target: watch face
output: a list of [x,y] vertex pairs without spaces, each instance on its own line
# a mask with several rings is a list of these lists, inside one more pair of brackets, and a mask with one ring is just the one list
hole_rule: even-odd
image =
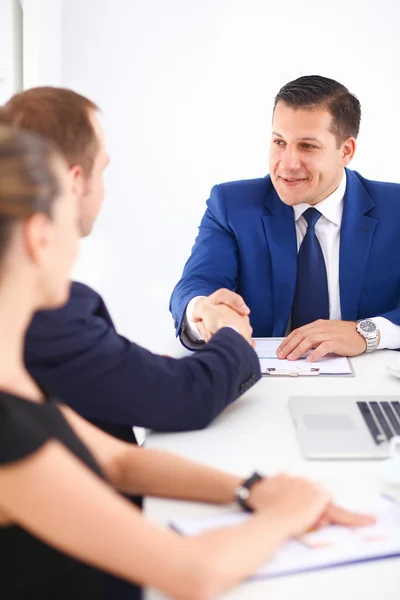
[[360,322],[359,326],[360,330],[364,332],[365,333],[372,333],[376,331],[376,325],[370,320],[368,319],[361,322]]
[[245,487],[243,486],[239,486],[241,487],[237,488],[237,494],[242,500],[246,500],[248,499],[250,495],[250,491]]

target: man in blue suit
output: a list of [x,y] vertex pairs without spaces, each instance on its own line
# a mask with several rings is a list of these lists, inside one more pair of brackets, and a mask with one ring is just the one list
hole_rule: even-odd
[[400,348],[400,185],[370,181],[346,167],[354,156],[361,115],[358,99],[338,82],[319,76],[306,76],[284,85],[275,99],[270,155],[270,175],[264,178],[226,183],[213,187],[192,253],[185,266],[182,277],[173,292],[170,306],[178,334],[185,345],[194,348],[212,336],[202,318],[205,307],[223,302],[232,307],[241,303],[247,307],[255,337],[287,336],[278,350],[278,358],[296,359],[312,348],[309,360],[315,360],[331,352],[349,357],[380,348]]

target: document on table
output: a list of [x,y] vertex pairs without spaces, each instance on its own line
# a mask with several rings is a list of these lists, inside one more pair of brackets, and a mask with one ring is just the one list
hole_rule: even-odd
[[260,363],[262,373],[265,374],[271,373],[269,369],[287,372],[287,374],[315,374],[310,369],[318,369],[318,374],[325,375],[349,375],[353,374],[348,358],[334,355],[328,355],[319,360],[312,363],[306,361],[307,354],[295,361],[291,361],[284,359],[278,359],[276,355],[276,350],[284,338],[254,338],[256,345],[256,350]]
[[[400,504],[386,496],[377,496],[369,499],[354,499],[340,504],[352,510],[375,515],[378,520],[372,525],[360,528],[347,528],[340,526],[330,526],[287,542],[250,578],[269,578],[360,562],[400,556]],[[172,528],[183,535],[194,536],[214,529],[241,524],[251,516],[245,513],[234,513],[200,519],[181,520],[171,523]]]

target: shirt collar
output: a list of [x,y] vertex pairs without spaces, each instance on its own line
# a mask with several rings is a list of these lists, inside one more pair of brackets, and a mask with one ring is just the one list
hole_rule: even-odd
[[[347,181],[345,171],[344,173],[341,182],[336,190],[326,198],[314,206],[318,209],[325,218],[337,225],[340,226],[341,224],[343,209],[343,201],[346,189],[346,185]],[[310,206],[308,203],[303,203],[293,207],[295,218],[296,222]]]

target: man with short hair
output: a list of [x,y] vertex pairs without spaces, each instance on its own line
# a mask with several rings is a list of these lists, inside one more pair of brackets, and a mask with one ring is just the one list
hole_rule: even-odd
[[394,258],[400,256],[400,185],[371,181],[346,168],[354,156],[361,115],[360,102],[344,86],[334,80],[319,76],[305,76],[286,84],[277,94],[274,105],[270,154],[270,175],[264,178],[226,183],[213,187],[192,253],[172,294],[170,306],[177,332],[185,346],[195,348],[213,336],[202,319],[203,310],[222,302],[232,308],[241,303],[248,307],[255,337],[287,337],[277,350],[278,358],[294,360],[311,350],[308,360],[316,360],[331,352],[341,355],[353,356],[380,348],[400,349],[400,261]]
[[[27,333],[25,357],[27,366],[33,376],[54,390],[67,404],[111,434],[127,441],[134,441],[132,425],[165,431],[179,431],[203,428],[230,403],[257,381],[260,376],[258,360],[250,342],[252,333],[248,317],[224,306],[212,307],[206,318],[209,326],[216,334],[212,342],[196,355],[177,360],[172,358],[153,354],[117,334],[102,298],[85,284],[73,282],[69,302],[60,310],[40,312],[36,315]],[[69,164],[71,183],[80,203],[79,225],[83,236],[89,235],[104,198],[103,172],[109,160],[96,104],[71,90],[49,87],[27,90],[12,97],[5,106],[3,117],[16,126],[41,134],[56,143]]]

